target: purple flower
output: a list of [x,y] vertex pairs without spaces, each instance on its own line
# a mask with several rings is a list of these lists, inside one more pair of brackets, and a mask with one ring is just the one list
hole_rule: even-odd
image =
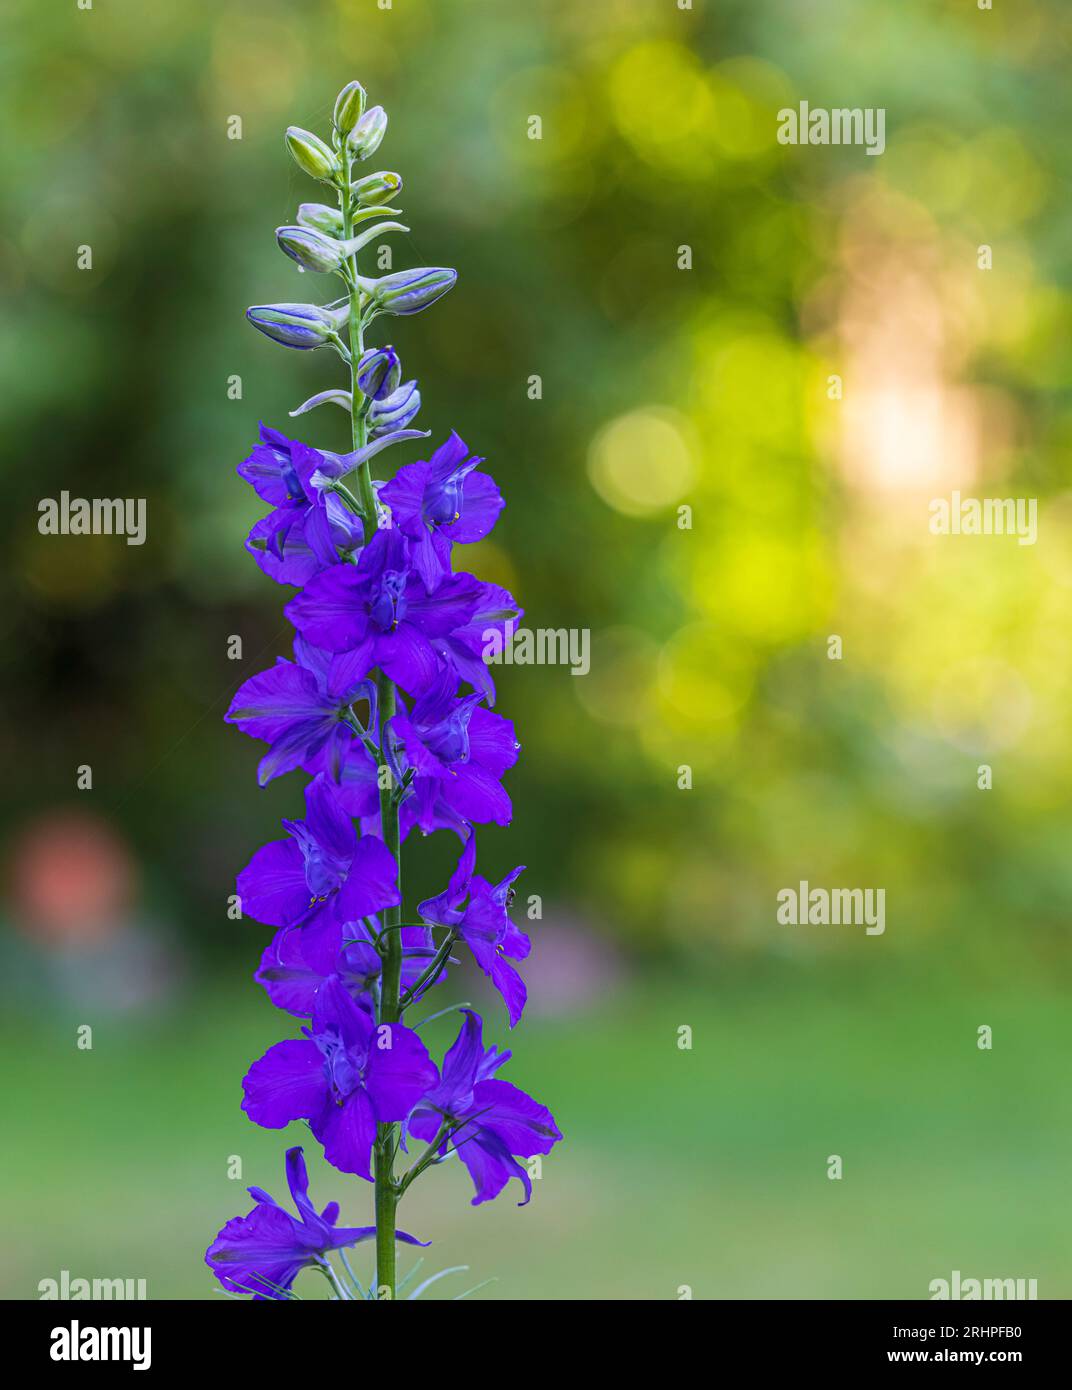
[[[375,1237],[376,1226],[355,1228],[337,1227],[339,1205],[331,1201],[319,1215],[308,1197],[308,1178],[302,1147],[291,1147],[286,1154],[287,1181],[299,1217],[294,1217],[263,1190],[254,1186],[248,1189],[256,1204],[250,1214],[227,1221],[204,1256],[224,1288],[236,1293],[252,1293],[255,1299],[285,1299],[299,1271],[309,1266],[325,1263],[327,1252],[354,1245]],[[404,1232],[396,1231],[396,1240],[415,1245],[427,1244]]]
[[359,553],[363,542],[363,523],[331,488],[330,484],[393,443],[425,436],[427,432],[405,429],[389,424],[384,433],[362,449],[345,455],[317,450],[261,425],[261,442],[236,470],[274,510],[254,525],[245,545],[263,571],[277,582],[301,587],[322,570]]
[[[281,928],[265,950],[255,978],[263,985],[275,1006],[299,1017],[310,1017],[314,1012],[317,993],[326,979],[336,976],[359,1005],[370,1014],[374,1011],[374,995],[382,974],[382,958],[365,931],[357,924],[338,927],[336,933],[323,932],[318,935],[290,927]],[[402,959],[400,981],[403,992],[415,984],[435,954],[432,935],[427,927],[414,926],[401,928]]]
[[440,1084],[427,1094],[408,1120],[407,1131],[430,1144],[439,1137],[445,1124],[451,1127],[439,1146],[442,1154],[452,1145],[472,1177],[476,1194],[471,1203],[476,1206],[497,1196],[512,1177],[517,1177],[525,1188],[524,1206],[530,1200],[532,1185],[527,1169],[514,1158],[546,1154],[562,1136],[550,1111],[512,1084],[494,1079],[494,1074],[509,1058],[511,1053],[498,1054],[495,1048],[483,1050],[481,1018],[470,1010],[464,1010],[465,1020],[454,1044],[445,1056]]
[[411,542],[411,562],[431,593],[450,570],[451,543],[472,543],[489,535],[505,502],[491,476],[474,472],[483,459],[468,456],[467,446],[454,431],[447,441],[434,452],[430,461],[403,466],[379,491],[380,499],[391,508],[392,522]]
[[348,814],[361,819],[363,832],[379,833],[380,790],[378,764],[362,742],[344,726],[340,725],[336,734],[304,765],[306,770],[313,774],[324,772],[332,782],[340,804]]
[[341,456],[316,450],[261,424],[261,440],[237,471],[274,509],[252,527],[245,546],[265,573],[277,582],[301,586],[322,569],[338,562],[340,555],[359,551],[363,541],[363,524],[334,493],[323,491],[313,482],[338,477],[349,467]]
[[335,737],[352,742],[352,731],[342,723],[351,704],[361,696],[375,708],[375,688],[349,654],[336,655],[321,651],[299,637],[294,640],[295,662],[279,657],[273,667],[250,678],[239,688],[225,717],[245,733],[270,743],[270,749],[259,765],[258,780],[261,787],[275,777],[312,761],[328,741]]
[[498,991],[507,1007],[511,1028],[520,1020],[527,997],[525,985],[508,959],[522,960],[530,953],[530,939],[510,921],[507,910],[513,896],[512,885],[525,866],[518,866],[495,886],[474,873],[476,852],[475,835],[470,834],[445,892],[419,903],[418,913],[429,923],[449,928],[468,945],[476,962]]
[[446,664],[456,670],[460,678],[484,694],[490,707],[495,701],[495,686],[487,667],[485,655],[489,648],[500,651],[505,646],[507,625],[517,622],[524,613],[512,595],[500,586],[485,584],[480,606],[468,623],[443,638],[434,639],[433,645]]
[[303,1039],[279,1042],[251,1067],[243,1082],[245,1097],[242,1107],[254,1122],[268,1128],[282,1128],[295,1119],[306,1119],[333,1167],[371,1180],[370,1157],[377,1124],[404,1120],[416,1104],[438,1082],[438,1072],[418,1034],[398,1023],[375,1024],[353,999],[339,978],[327,979],[318,991],[312,1022]]
[[410,694],[425,687],[435,676],[440,663],[431,642],[470,622],[483,603],[485,586],[471,575],[458,573],[443,581],[432,595],[410,567],[407,541],[396,529],[378,531],[355,565],[336,565],[314,577],[286,607],[287,616],[308,641],[331,652],[353,652],[357,661],[370,671],[376,666]]
[[400,823],[406,835],[415,823],[427,834],[438,828],[451,828],[464,837],[467,823],[510,824],[512,805],[499,780],[517,760],[519,747],[512,722],[480,707],[481,693],[454,698],[455,675],[445,666],[407,714],[403,710],[389,721],[388,748],[400,779],[410,769],[414,773],[406,799],[400,805]]
[[359,839],[351,819],[340,806],[329,778],[320,773],[306,788],[306,821],[282,821],[291,838],[271,842],[257,851],[236,881],[243,913],[267,925],[279,927],[300,926],[310,949],[341,945],[337,926],[357,921],[401,902],[394,858],[381,840],[368,834]]

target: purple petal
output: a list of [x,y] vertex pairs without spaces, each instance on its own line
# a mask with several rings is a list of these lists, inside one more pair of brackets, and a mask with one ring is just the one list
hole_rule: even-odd
[[328,972],[320,972],[309,964],[304,951],[304,927],[285,927],[278,932],[264,952],[255,978],[262,984],[275,1006],[298,1017],[308,1017],[312,1014],[317,990]]
[[[333,784],[322,772],[306,787],[306,827],[317,843],[326,875],[331,878],[348,871],[356,849],[357,837],[351,819],[339,803]],[[310,885],[315,888],[316,884],[310,876]]]
[[562,1137],[551,1112],[522,1090],[505,1081],[490,1079],[478,1082],[473,1091],[473,1110],[480,1113],[480,1127],[497,1135],[512,1154],[524,1157],[548,1153]]
[[424,1044],[414,1031],[400,1024],[382,1024],[377,1027],[371,1042],[366,1080],[366,1086],[378,1119],[382,1121],[403,1120],[418,1102],[438,1082],[439,1074]]
[[469,724],[470,758],[484,767],[496,778],[501,778],[507,770],[517,762],[519,749],[513,722],[478,706],[473,711]]
[[435,1096],[446,1109],[450,1109],[450,1101],[459,1096],[467,1096],[472,1092],[484,1055],[482,1036],[482,1019],[473,1011],[466,1008],[461,1028],[455,1041],[444,1057],[441,1085]]
[[511,1029],[515,1026],[522,1015],[527,998],[526,988],[520,976],[500,952],[495,944],[481,938],[466,936],[466,941],[478,965],[491,981],[506,1005]]
[[370,1100],[361,1088],[351,1094],[341,1106],[333,1104],[325,1108],[325,1112],[312,1121],[314,1133],[324,1147],[324,1155],[328,1162],[341,1171],[356,1174],[371,1182],[370,1156],[376,1133],[376,1122]]
[[243,913],[266,925],[281,927],[295,923],[308,908],[310,895],[305,876],[304,858],[293,840],[273,841],[258,850],[238,876],[236,885]]
[[326,980],[318,993],[313,1019],[313,1031],[317,1034],[336,1032],[347,1047],[362,1055],[369,1046],[374,1026],[367,1015],[349,993],[337,975],[333,975]]
[[453,542],[467,544],[481,540],[489,534],[505,504],[501,494],[493,478],[486,473],[474,472],[467,477],[463,485],[461,514],[458,521],[450,523],[441,528],[443,535]]
[[459,1137],[458,1155],[472,1177],[476,1194],[471,1203],[475,1206],[496,1198],[512,1177],[517,1177],[525,1187],[525,1197],[519,1205],[526,1205],[531,1198],[532,1186],[528,1171],[513,1158],[499,1140],[482,1133],[466,1143],[464,1130]]
[[396,861],[381,839],[375,836],[363,836],[357,843],[348,877],[336,900],[336,917],[341,922],[357,921],[389,907],[399,905],[402,901],[398,886],[398,874]]
[[321,568],[321,564],[308,545],[305,535],[305,520],[309,507],[303,502],[290,502],[282,505],[253,525],[248,535],[245,547],[265,574],[277,583],[300,587],[308,582]]
[[255,1123],[268,1128],[282,1128],[295,1119],[313,1119],[330,1099],[321,1054],[314,1042],[303,1039],[283,1041],[274,1045],[250,1068],[243,1081],[245,1096],[241,1107]]
[[367,593],[367,582],[357,566],[340,564],[325,570],[310,580],[305,589],[287,604],[285,611],[287,617],[305,638],[317,646],[333,652],[351,651],[359,647],[366,638],[369,622],[364,606]]
[[284,658],[278,658],[274,666],[251,677],[239,687],[225,716],[226,721],[235,724],[244,732],[254,737],[272,742],[295,722],[321,718],[330,706],[321,692],[314,674]]
[[307,770],[314,773],[322,771],[333,781],[339,802],[349,815],[363,818],[378,813],[380,801],[377,764],[365,747],[348,729],[341,725],[318,753],[305,765]]
[[425,593],[419,580],[414,579],[407,589],[407,618],[428,637],[442,637],[469,622],[480,605],[484,588],[483,584],[470,574],[460,573],[444,579],[432,594]]
[[452,779],[443,787],[443,798],[465,820],[478,824],[493,822],[500,825],[509,825],[512,815],[512,804],[508,795],[496,779],[481,766],[472,762],[454,767]]
[[435,651],[428,639],[412,622],[404,621],[393,631],[377,638],[375,649],[376,662],[388,677],[410,695],[415,695],[434,678],[440,663]]
[[247,1216],[234,1218],[226,1223],[207,1250],[205,1258],[223,1287],[233,1292],[245,1294],[253,1292],[258,1299],[280,1299],[286,1296],[280,1290],[288,1290],[296,1276],[310,1260],[310,1253],[304,1243],[301,1224],[279,1207],[259,1204]]
[[308,1197],[308,1175],[301,1145],[286,1150],[285,1163],[288,1185],[297,1210],[305,1218],[312,1217],[315,1223],[320,1219]]
[[249,483],[263,500],[275,506],[295,497],[299,490],[300,485],[291,460],[292,442],[280,433],[262,424],[260,428],[261,443],[255,446],[249,456],[237,468],[238,475]]
[[429,465],[428,486],[441,485],[468,456],[468,448],[456,431],[452,431],[447,440],[434,451]]
[[379,498],[391,509],[393,525],[404,529],[406,523],[415,518],[419,520],[422,500],[429,471],[428,463],[417,462],[398,469],[393,478],[381,486],[378,491]]
[[468,895],[470,882],[475,867],[476,845],[475,834],[470,834],[444,892],[419,904],[418,912],[426,921],[445,926],[453,926],[462,920],[460,909]]

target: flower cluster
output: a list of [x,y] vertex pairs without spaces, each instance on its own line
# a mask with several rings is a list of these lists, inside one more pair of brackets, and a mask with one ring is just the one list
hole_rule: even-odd
[[[465,1006],[457,1039],[437,1066],[409,1015],[466,950],[500,995],[513,1028],[526,1005],[525,987],[515,965],[530,949],[508,912],[520,866],[494,884],[476,873],[476,826],[509,823],[513,808],[501,781],[519,754],[513,724],[494,710],[495,688],[481,655],[489,636],[520,615],[512,595],[457,566],[457,550],[488,535],[504,505],[498,487],[457,434],[386,481],[372,478],[372,458],[428,432],[410,428],[420,409],[420,392],[392,346],[367,347],[364,335],[375,318],[419,313],[454,286],[454,270],[424,267],[371,279],[358,273],[359,252],[376,237],[408,229],[390,218],[403,180],[394,172],[360,173],[386,132],[387,115],[352,81],[336,99],[330,142],[292,126],[285,143],[301,169],[334,191],[337,207],[308,202],[276,235],[279,247],[305,271],[339,276],[345,294],[329,305],[287,303],[250,308],[248,320],[275,343],[298,350],[329,348],[348,366],[349,386],[322,391],[290,413],[299,417],[325,404],[341,406],[350,417],[352,448],[342,454],[312,447],[268,427],[238,471],[270,509],[248,534],[247,549],[270,579],[297,590],[285,607],[295,631],[292,655],[244,682],[226,718],[268,747],[259,765],[260,784],[295,770],[307,775],[304,819],[284,820],[285,836],[259,848],[237,878],[242,915],[275,930],[255,976],[276,1008],[303,1022],[252,1065],[243,1081],[245,1113],[258,1125],[277,1130],[304,1120],[332,1166],[374,1184],[375,1226],[338,1227],[335,1202],[318,1215],[309,1198],[301,1148],[287,1150],[287,1174],[299,1219],[254,1187],[254,1211],[226,1223],[205,1256],[226,1291],[288,1299],[297,1273],[309,1266],[326,1275],[336,1298],[391,1298],[396,1292],[396,1241],[421,1243],[395,1228],[397,1203],[414,1179],[455,1152],[472,1177],[475,1204],[494,1198],[516,1176],[528,1202],[532,1183],[523,1160],[546,1154],[561,1136],[548,1109],[495,1075],[511,1055],[484,1048],[482,1019]],[[457,865],[444,891],[418,904],[415,921],[406,920],[401,883],[402,847],[414,829],[453,832],[461,843]],[[372,1238],[376,1246],[376,1280],[366,1294],[351,1271],[343,1249]],[[328,1257],[339,1250],[347,1273],[339,1276]]]

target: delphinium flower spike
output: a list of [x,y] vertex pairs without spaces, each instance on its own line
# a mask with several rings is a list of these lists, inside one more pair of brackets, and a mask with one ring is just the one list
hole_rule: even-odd
[[[251,324],[274,343],[300,351],[325,348],[341,361],[346,374],[288,412],[299,418],[329,403],[346,411],[351,424],[346,452],[312,446],[266,425],[238,472],[270,509],[248,534],[247,548],[265,575],[293,591],[285,610],[296,630],[290,656],[244,681],[226,719],[267,746],[258,771],[260,784],[296,771],[306,777],[304,818],[283,820],[286,837],[257,848],[237,878],[243,916],[274,930],[255,977],[292,1027],[247,1069],[242,1107],[253,1122],[273,1130],[304,1121],[333,1167],[371,1183],[373,1224],[342,1228],[336,1202],[318,1213],[311,1203],[302,1149],[287,1150],[287,1172],[298,1218],[253,1187],[254,1210],[225,1224],[205,1256],[226,1292],[285,1300],[302,1269],[320,1271],[339,1301],[363,1296],[345,1248],[375,1240],[374,1299],[397,1295],[396,1242],[420,1243],[396,1228],[396,1208],[411,1184],[455,1151],[473,1178],[477,1203],[492,1199],[515,1177],[529,1200],[533,1181],[523,1161],[546,1154],[562,1136],[547,1108],[494,1075],[510,1056],[483,1045],[483,1020],[465,1005],[461,1033],[437,1066],[418,1028],[452,1009],[422,1007],[466,948],[502,998],[510,1027],[519,1022],[527,995],[515,964],[528,954],[529,941],[509,919],[516,868],[494,883],[475,874],[477,825],[510,823],[512,806],[501,780],[519,754],[514,725],[490,708],[496,696],[482,653],[521,613],[509,592],[454,567],[454,551],[488,535],[504,504],[497,485],[456,432],[421,459],[374,479],[399,446],[428,435],[416,427],[422,394],[391,343],[368,344],[365,334],[378,318],[415,316],[441,299],[457,282],[453,268],[421,267],[373,277],[361,272],[360,253],[383,234],[401,235],[398,173],[361,169],[385,139],[387,116],[354,80],[339,92],[328,138],[291,125],[284,143],[300,169],[333,194],[335,202],[302,202],[293,222],[275,229],[278,246],[303,272],[337,278],[340,295],[326,303],[261,304],[246,311]],[[446,890],[404,913],[403,847],[413,830],[457,834],[462,852]],[[449,1270],[420,1283],[422,1292]]]

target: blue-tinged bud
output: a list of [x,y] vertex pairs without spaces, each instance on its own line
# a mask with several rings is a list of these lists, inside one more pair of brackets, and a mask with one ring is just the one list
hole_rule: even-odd
[[348,307],[332,310],[310,304],[283,303],[274,305],[254,306],[248,309],[246,315],[254,327],[278,344],[301,350],[313,349],[324,346],[335,338],[348,317]]
[[420,409],[421,399],[416,380],[410,380],[386,397],[377,401],[372,405],[369,415],[372,431],[377,434],[389,430],[403,429],[411,423]]
[[387,113],[382,106],[375,106],[364,113],[349,134],[348,144],[353,154],[361,160],[368,158],[378,149],[386,133],[388,121]]
[[312,228],[328,235],[341,235],[344,229],[343,215],[338,209],[317,203],[304,203],[299,206],[296,219],[300,226]]
[[377,206],[390,201],[403,187],[401,176],[394,172],[380,171],[362,178],[352,183],[352,192],[362,206]]
[[325,142],[314,134],[301,128],[292,126],[287,129],[285,139],[288,150],[300,168],[316,180],[328,181],[342,170],[338,157]]
[[357,382],[362,393],[376,401],[383,400],[396,390],[401,378],[401,360],[390,344],[383,347],[370,349],[359,359],[357,370]]
[[366,92],[362,85],[355,80],[348,83],[341,91],[336,99],[333,116],[334,125],[341,135],[345,136],[353,130],[364,113],[366,104]]
[[380,311],[396,315],[407,315],[419,312],[429,306],[448,292],[458,279],[456,270],[448,268],[430,268],[426,267],[397,272],[378,279],[359,278],[359,287],[369,295]]
[[276,229],[276,237],[280,249],[304,269],[322,273],[335,272],[340,269],[345,258],[344,250],[339,242],[314,229],[297,226],[284,226]]

